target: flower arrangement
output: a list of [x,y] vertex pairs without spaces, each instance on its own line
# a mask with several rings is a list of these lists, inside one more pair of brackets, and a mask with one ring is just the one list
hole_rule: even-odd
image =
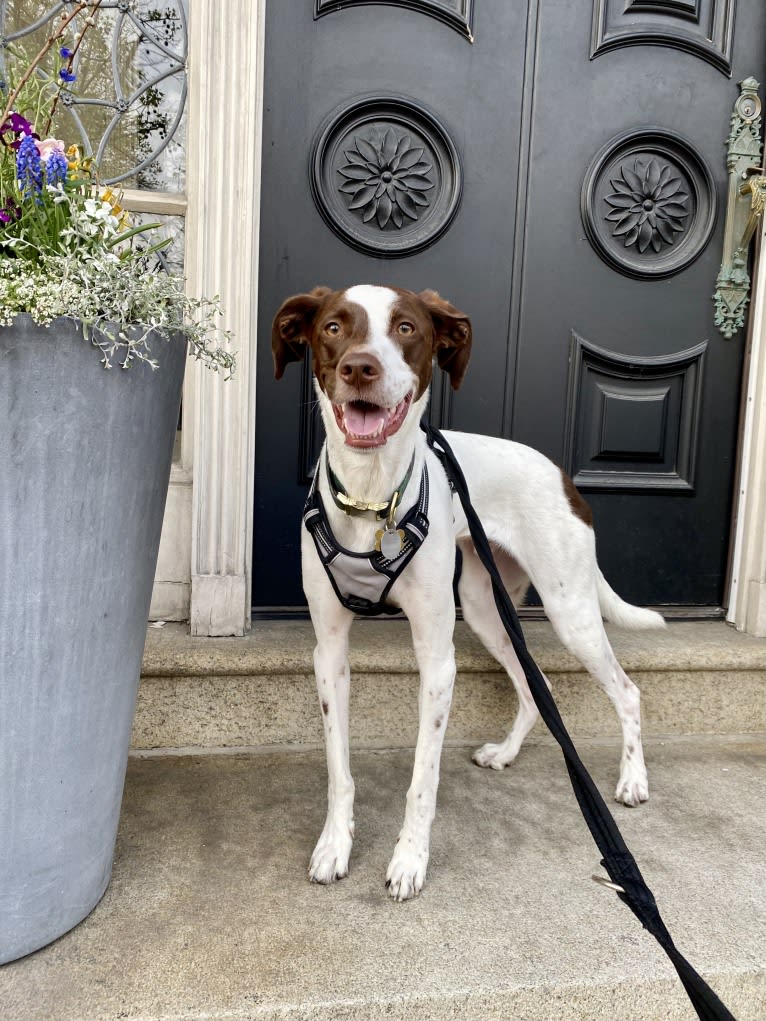
[[[37,324],[48,325],[61,315],[82,321],[85,336],[100,350],[105,368],[116,363],[127,369],[136,358],[157,368],[148,343],[154,333],[166,337],[180,333],[188,340],[190,354],[211,368],[231,376],[236,363],[233,353],[216,342],[221,311],[218,299],[194,299],[186,295],[183,277],[164,271],[158,254],[170,241],[156,234],[160,224],[134,224],[119,204],[120,196],[99,184],[97,166],[78,148],[50,135],[59,100],[76,83],[76,57],[86,31],[93,25],[102,0],[83,0],[62,13],[40,51],[31,59],[19,48],[10,44],[3,50],[0,73],[0,325],[9,325],[20,313],[28,313]],[[85,18],[80,31],[76,31],[78,14]]]

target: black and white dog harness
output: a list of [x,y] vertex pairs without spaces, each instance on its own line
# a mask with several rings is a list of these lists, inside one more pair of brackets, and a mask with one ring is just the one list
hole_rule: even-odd
[[357,614],[367,616],[398,613],[401,609],[386,602],[392,586],[419,549],[428,534],[429,477],[426,465],[423,466],[418,501],[396,525],[405,534],[400,551],[394,557],[388,558],[376,550],[360,553],[347,550],[338,543],[331,529],[322,498],[318,490],[318,479],[324,458],[320,458],[304,508],[303,522],[313,539],[318,554],[336,594],[343,606]]

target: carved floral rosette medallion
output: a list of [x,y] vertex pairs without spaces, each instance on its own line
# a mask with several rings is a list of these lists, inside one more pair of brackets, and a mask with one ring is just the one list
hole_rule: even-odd
[[420,105],[398,97],[367,97],[335,114],[323,126],[314,142],[310,166],[312,193],[318,209],[332,230],[355,248],[380,257],[405,256],[424,249],[438,239],[449,226],[460,204],[462,177],[458,152],[441,123]]
[[716,198],[713,178],[704,160],[690,145],[676,136],[658,129],[643,129],[622,134],[605,145],[593,160],[585,176],[581,196],[581,212],[588,239],[603,260],[624,274],[644,279],[667,277],[679,272],[697,258],[709,240],[715,222]]

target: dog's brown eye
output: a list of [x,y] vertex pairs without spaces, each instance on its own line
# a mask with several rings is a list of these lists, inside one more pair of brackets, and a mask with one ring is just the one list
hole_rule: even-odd
[[336,322],[332,321],[325,325],[324,329],[325,333],[329,334],[334,336],[340,333],[340,325]]
[[398,332],[403,335],[408,335],[414,333],[414,326],[410,323],[405,321],[399,324],[398,328]]

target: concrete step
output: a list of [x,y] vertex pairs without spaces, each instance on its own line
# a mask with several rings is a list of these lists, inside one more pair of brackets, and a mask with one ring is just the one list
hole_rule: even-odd
[[[695,1016],[665,955],[615,895],[590,881],[600,858],[579,816],[559,751],[540,745],[526,748],[512,768],[499,774],[472,766],[468,747],[453,746],[445,752],[427,885],[418,899],[401,905],[391,901],[384,888],[385,870],[398,832],[412,763],[412,751],[354,749],[357,835],[349,877],[333,887],[311,886],[306,877],[308,858],[324,819],[326,782],[321,750],[179,757],[150,754],[130,762],[112,884],[100,906],[85,922],[47,949],[0,969],[0,1018],[7,1021],[523,1021],[693,1021]],[[766,1016],[766,755],[762,736],[648,739],[647,752],[653,796],[641,809],[612,809],[680,950],[708,980],[740,1021],[762,1021]],[[613,787],[618,751],[614,740],[580,741],[580,751],[606,798]]]
[[[309,622],[257,622],[247,638],[193,639],[184,625],[149,628],[133,742],[136,749],[194,749],[318,746],[323,739],[312,674],[313,635]],[[753,733],[764,729],[764,681],[766,677],[766,641],[738,633],[721,621],[671,622],[666,631],[634,633],[608,628],[618,658],[641,689],[645,735]],[[407,622],[402,620],[362,620],[353,624],[351,644],[352,687],[351,734],[356,746],[410,747],[415,741],[418,681]],[[456,629],[458,676],[447,741],[484,743],[502,737],[515,711],[516,697],[506,675],[461,621]],[[557,702],[572,733],[580,738],[618,735],[616,716],[603,694],[556,639],[546,621],[529,621],[524,625],[529,647],[552,682]],[[527,740],[532,743],[550,740],[540,723]]]

